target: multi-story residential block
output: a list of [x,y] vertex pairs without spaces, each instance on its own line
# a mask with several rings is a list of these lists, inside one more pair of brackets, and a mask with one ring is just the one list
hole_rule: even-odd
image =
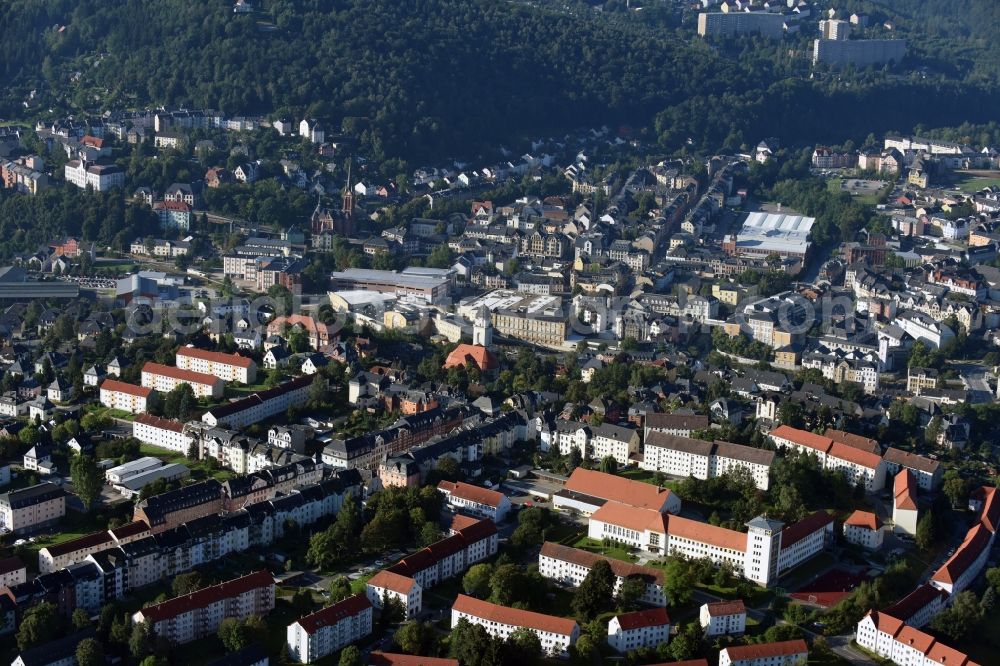
[[[27,571],[25,565],[18,557],[14,556],[0,559],[0,590],[4,587],[10,587],[21,584],[26,582],[26,575]],[[4,624],[0,621],[0,628]]]
[[969,529],[962,543],[949,558],[931,577],[930,584],[937,588],[945,591],[950,595],[954,595],[968,588],[981,572],[988,559],[995,534],[981,522]]
[[202,350],[189,345],[178,349],[175,357],[176,367],[183,369],[216,376],[227,382],[237,382],[245,384],[252,384],[256,382],[257,370],[256,364],[252,359],[236,354],[229,354]]
[[178,421],[157,417],[146,414],[140,414],[133,422],[133,436],[141,442],[186,455],[196,439],[185,431],[184,424]]
[[592,514],[609,502],[617,503],[658,513],[680,513],[681,502],[678,496],[669,490],[642,482],[630,480],[619,476],[581,468],[576,468],[570,476],[564,487],[553,495],[553,506],[575,510],[586,515]]
[[880,66],[892,63],[899,63],[906,54],[906,40],[896,39],[883,40],[877,39],[860,39],[852,40],[830,39],[816,39],[813,43],[813,64],[821,63],[834,67],[844,66],[849,64],[861,69],[870,66]]
[[903,469],[910,470],[916,479],[917,487],[921,490],[927,492],[933,491],[939,487],[943,480],[943,469],[940,462],[920,455],[890,447],[885,450],[883,457],[886,474],[895,476]]
[[608,645],[621,654],[642,648],[655,648],[660,645],[669,643],[670,634],[670,619],[664,607],[654,608],[616,615],[608,623],[607,637]]
[[597,561],[604,560],[608,562],[615,577],[614,591],[616,595],[625,578],[640,577],[646,584],[645,592],[640,599],[643,603],[654,606],[666,606],[666,600],[663,590],[663,573],[662,569],[639,566],[615,559],[605,559],[594,553],[551,542],[544,542],[539,554],[539,571],[542,576],[571,587],[579,587]]
[[642,468],[684,478],[691,476],[704,480],[717,477],[735,469],[745,469],[750,472],[758,488],[766,491],[769,486],[769,471],[775,455],[772,451],[719,441],[710,442],[653,431],[647,436],[643,450]]
[[305,664],[312,663],[340,649],[369,635],[372,630],[372,605],[365,594],[358,594],[299,619],[287,627],[287,646],[289,654],[294,661]]
[[386,569],[386,571],[409,578],[417,582],[423,590],[429,589],[441,581],[457,575],[473,565],[496,553],[498,546],[496,525],[489,519],[474,521],[468,517],[459,515],[454,519],[450,536],[408,556]]
[[660,432],[665,434],[683,437],[691,437],[693,432],[706,429],[710,426],[709,418],[703,415],[687,414],[671,414],[653,413],[647,415],[644,426],[644,441],[648,441],[651,432]]
[[498,523],[505,519],[511,508],[510,499],[503,493],[462,482],[440,481],[437,488],[445,497],[445,502],[455,510],[478,516],[489,518]]
[[202,421],[214,427],[225,426],[233,428],[242,428],[286,411],[291,406],[304,404],[308,398],[308,394],[314,382],[325,382],[325,378],[307,375],[290,380],[272,388],[253,393],[246,397],[223,405],[211,408],[202,415]]
[[742,600],[708,602],[701,606],[699,612],[699,622],[708,637],[728,635],[740,635],[745,632],[747,615],[745,605]]
[[135,521],[113,529],[96,532],[68,541],[41,549],[38,554],[38,565],[40,573],[51,573],[87,559],[90,555],[136,541],[150,535],[149,527],[143,521]]
[[856,642],[863,648],[895,663],[910,666],[979,666],[964,653],[942,643],[928,634],[884,612],[871,612],[858,622],[856,630]]
[[490,635],[505,640],[519,628],[526,628],[537,635],[544,653],[555,656],[566,656],[570,646],[574,645],[579,636],[579,626],[573,620],[497,605],[459,593],[452,607],[451,622],[452,629],[462,620],[484,627]]
[[309,340],[310,349],[316,350],[333,342],[335,338],[334,333],[329,326],[311,317],[303,315],[278,316],[269,323],[267,329],[268,336],[274,335],[287,336],[290,328],[301,328]]
[[66,181],[82,189],[89,187],[95,192],[105,192],[115,187],[124,187],[124,172],[116,165],[109,165],[89,163],[85,160],[73,159],[66,163],[64,167],[64,176]]
[[142,414],[148,411],[149,401],[154,391],[153,388],[135,385],[111,379],[105,379],[100,387],[100,403],[108,408],[126,411],[133,414]]
[[906,391],[913,393],[919,393],[921,389],[929,388],[934,389],[938,388],[938,374],[936,370],[928,368],[913,367],[908,368]]
[[159,221],[160,229],[164,231],[177,230],[185,232],[190,230],[193,214],[191,205],[183,201],[177,201],[166,200],[155,202],[152,207]]
[[275,588],[273,576],[268,571],[264,570],[209,587],[144,608],[133,615],[132,619],[135,624],[150,622],[156,635],[178,645],[215,634],[223,620],[231,618],[241,620],[253,616],[264,617],[275,607]]
[[61,487],[51,483],[44,482],[33,486],[0,494],[0,527],[5,528],[11,532],[21,534],[33,532],[52,526],[59,522],[65,515],[65,492]]
[[366,594],[373,607],[381,609],[386,598],[396,598],[405,610],[406,618],[412,618],[418,615],[422,609],[422,587],[412,578],[389,571],[384,570],[379,572],[366,583]]
[[157,534],[194,519],[221,512],[223,508],[223,501],[220,483],[213,479],[209,479],[150,497],[136,504],[134,511],[133,520],[141,520],[150,526],[151,534]]
[[864,511],[856,510],[843,522],[843,533],[846,541],[853,544],[869,550],[877,550],[882,547],[884,534],[881,521],[876,514]]
[[789,666],[805,664],[808,659],[808,647],[803,639],[796,640],[728,647],[723,649],[719,655],[719,666]]
[[924,583],[896,603],[884,609],[884,613],[901,620],[913,627],[919,628],[927,624],[940,612],[945,608],[950,597],[946,591],[940,589],[929,583]]
[[142,386],[154,389],[161,393],[168,393],[181,384],[189,384],[197,398],[205,398],[218,399],[223,396],[225,382],[220,378],[214,375],[185,370],[148,361],[142,368]]
[[785,18],[780,14],[756,11],[757,12],[703,12],[698,14],[698,35],[702,37],[711,37],[728,38],[745,35],[759,34],[764,37],[775,39],[780,38],[784,35]]
[[796,429],[786,425],[780,425],[768,434],[777,447],[796,449],[801,452],[814,454],[824,469],[842,472],[850,485],[863,485],[867,491],[872,492],[880,490],[884,487],[886,466],[882,459],[877,453],[857,447],[853,443],[840,441],[827,435],[817,435],[809,431]]

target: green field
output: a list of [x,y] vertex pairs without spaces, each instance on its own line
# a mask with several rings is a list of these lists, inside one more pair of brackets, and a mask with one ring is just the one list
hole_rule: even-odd
[[963,192],[968,193],[975,192],[986,187],[1000,187],[1000,175],[993,177],[987,177],[968,175],[964,175],[956,181],[955,186]]
[[600,542],[585,536],[572,545],[573,547],[607,557],[624,561],[635,563],[638,559],[633,555],[624,546],[613,544],[606,547]]

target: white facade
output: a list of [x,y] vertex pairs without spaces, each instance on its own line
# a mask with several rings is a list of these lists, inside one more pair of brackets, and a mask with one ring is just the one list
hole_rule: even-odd
[[148,370],[144,368],[142,372],[142,386],[155,389],[161,393],[168,393],[181,384],[187,384],[191,386],[194,394],[197,398],[205,398],[218,399],[223,397],[224,382],[216,377],[199,373],[182,376],[175,372]]
[[799,640],[741,646],[724,648],[719,655],[719,666],[804,666],[808,659],[808,648],[805,641]]
[[867,615],[857,623],[855,639],[859,646],[879,656],[902,666],[970,666],[974,663],[964,653],[944,644],[922,631],[905,623],[901,620],[881,612],[875,612]]
[[719,602],[703,604],[700,608],[699,615],[699,622],[708,637],[727,635],[740,635],[744,633],[746,628],[746,611],[742,601],[738,602]]
[[[668,619],[662,623],[643,624],[639,626],[630,627],[627,622],[628,617],[635,614],[628,614],[624,616],[617,616],[611,619],[608,624],[608,645],[621,654],[641,648],[655,648],[660,645],[669,643],[670,631],[670,624]],[[664,619],[666,618],[666,613],[660,609]],[[639,611],[640,615],[650,611]]]
[[853,544],[869,550],[878,550],[883,546],[884,532],[881,528],[877,529],[871,529],[870,527],[845,523],[843,528],[846,541]]
[[443,480],[438,486],[438,491],[444,495],[446,503],[456,510],[478,516],[489,518],[498,523],[505,519],[511,508],[510,500],[505,494],[461,482],[453,483]]
[[[312,663],[370,634],[372,629],[372,606],[364,595],[357,595],[305,617],[288,626],[286,633],[288,651],[291,658],[298,663]],[[358,601],[359,596],[363,603]]]
[[569,646],[574,645],[579,635],[579,627],[575,621],[501,606],[459,595],[452,609],[451,618],[451,628],[455,627],[461,619],[484,627],[490,635],[506,640],[513,632],[523,627],[538,635],[543,653],[555,656],[567,656]]
[[136,419],[133,423],[133,436],[141,442],[186,455],[195,439],[184,432],[183,423],[144,415]]
[[772,452],[745,446],[723,442],[709,442],[658,432],[649,432],[643,451],[641,468],[683,478],[692,477],[703,480],[720,476],[732,470],[745,469],[749,471],[759,489],[766,491],[769,487],[769,470],[774,457]]
[[138,391],[122,390],[115,390],[102,386],[100,389],[100,403],[108,408],[125,411],[134,414],[144,413],[148,411],[147,406],[147,395],[140,395],[143,392],[142,387],[135,387]]
[[[592,567],[591,561],[602,559],[589,552],[546,542],[539,553],[538,567],[541,575],[562,585],[567,585],[575,588],[580,586]],[[647,580],[646,589],[639,601],[652,606],[666,606],[666,600],[662,584],[662,570],[645,568],[615,560],[607,560],[611,566],[615,576],[614,593],[617,594],[625,578],[631,576],[641,576]]]
[[395,598],[400,602],[405,610],[406,618],[409,619],[418,616],[422,609],[422,587],[414,580],[392,572],[382,571],[369,580],[366,586],[366,596],[373,607],[381,609],[386,597]]
[[176,367],[183,369],[216,376],[227,382],[239,382],[245,384],[253,384],[256,380],[257,365],[251,360],[238,355],[209,352],[194,348],[182,347],[176,353],[175,357]]

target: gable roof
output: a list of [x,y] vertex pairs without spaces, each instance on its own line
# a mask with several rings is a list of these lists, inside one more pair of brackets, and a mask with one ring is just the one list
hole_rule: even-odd
[[581,566],[590,569],[600,560],[607,561],[616,577],[624,578],[632,576],[640,576],[658,585],[663,585],[664,574],[662,569],[646,567],[611,558],[606,558],[591,552],[548,541],[543,543],[539,555]]
[[230,365],[242,368],[248,368],[254,363],[252,359],[244,357],[239,354],[230,354],[204,350],[194,347],[184,346],[177,350],[176,355],[186,357],[222,364]]
[[504,497],[503,493],[491,490],[462,482],[451,482],[444,480],[438,483],[437,489],[458,498],[485,505],[495,508],[499,507]]
[[346,618],[355,616],[367,609],[373,608],[365,593],[360,593],[301,618],[296,622],[308,634],[313,634],[326,626],[334,625]]
[[164,620],[168,620],[195,609],[202,608],[221,600],[238,596],[255,589],[272,586],[274,582],[273,576],[266,570],[261,570],[242,577],[198,590],[194,592],[171,599],[161,603],[146,607],[141,610],[144,619],[148,619],[154,622]]
[[832,516],[825,511],[819,510],[794,524],[787,527],[781,532],[781,548],[785,549],[820,530],[833,522]]
[[620,626],[624,630],[632,630],[647,627],[669,625],[670,619],[664,607],[656,607],[618,615],[616,617]]
[[169,377],[181,381],[212,386],[223,380],[213,375],[182,369],[153,362],[146,362],[142,368],[142,372]]
[[368,581],[368,585],[393,591],[402,594],[408,595],[413,589],[416,583],[413,579],[387,570],[381,570]]
[[577,467],[564,485],[567,490],[611,501],[627,504],[634,507],[654,509],[658,511],[662,508],[670,494],[670,491],[648,483],[630,480],[619,476]]
[[972,564],[990,544],[990,532],[979,522],[969,530],[963,542],[954,553],[934,574],[930,580],[945,584],[953,584],[969,569]]
[[859,510],[855,510],[844,522],[843,524],[868,529],[873,531],[878,530],[881,526],[881,521],[876,514],[869,512]]
[[741,598],[736,600],[731,600],[712,602],[704,604],[710,617],[717,617],[744,614],[746,613],[746,606]]
[[734,551],[745,552],[747,547],[747,537],[745,533],[677,516],[670,516],[668,522],[668,534],[672,537],[684,538]]
[[894,479],[894,505],[896,509],[907,510],[917,510],[918,506],[916,500],[916,484],[911,470],[907,468],[903,468],[897,474]]
[[108,378],[103,381],[100,386],[100,390],[104,390],[123,393],[147,399],[154,390],[151,388],[139,386],[125,382],[115,380]]
[[727,647],[722,651],[727,653],[731,661],[753,660],[770,657],[789,656],[800,654],[808,654],[808,647],[803,639],[795,640]]
[[592,514],[591,519],[609,524],[621,526],[639,532],[651,531],[663,534],[667,534],[667,515],[652,509],[637,507],[609,500]]
[[451,609],[456,611],[501,624],[539,630],[561,635],[571,635],[579,627],[575,621],[559,617],[497,605],[462,594],[458,594]]
[[828,437],[792,427],[782,424],[772,430],[769,434],[772,438],[779,438],[787,440],[797,445],[809,448],[824,453],[828,453],[834,441]]

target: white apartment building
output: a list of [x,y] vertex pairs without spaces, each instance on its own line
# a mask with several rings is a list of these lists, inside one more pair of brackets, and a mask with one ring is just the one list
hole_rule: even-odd
[[455,510],[478,516],[489,518],[498,523],[505,519],[511,508],[510,499],[503,493],[462,482],[441,481],[437,487],[438,491],[444,495],[446,503]]
[[648,436],[644,446],[641,467],[646,470],[655,471],[682,478],[692,477],[703,480],[720,476],[731,470],[741,468],[750,471],[758,488],[766,491],[769,486],[769,472],[775,452],[726,442],[710,442],[653,431]]
[[153,392],[152,388],[135,385],[111,379],[105,379],[100,386],[100,403],[108,408],[126,411],[133,414],[141,414],[148,412],[148,402]]
[[743,600],[735,600],[706,603],[701,606],[699,612],[699,622],[708,637],[728,635],[742,635],[746,628],[746,609]]
[[768,434],[777,447],[796,449],[801,452],[815,454],[824,469],[842,472],[850,485],[862,483],[868,492],[875,492],[884,488],[886,466],[880,455],[860,447],[822,435],[780,424]]
[[27,533],[37,531],[54,525],[65,516],[65,493],[61,487],[51,483],[45,482],[32,486],[0,494],[0,528],[5,528],[13,533]]
[[887,475],[897,475],[900,470],[907,469],[911,471],[916,479],[917,486],[921,491],[930,492],[937,488],[943,481],[943,469],[938,461],[906,451],[890,447],[888,447],[883,456]]
[[204,398],[219,399],[223,397],[225,382],[220,378],[210,374],[196,372],[151,362],[147,362],[142,368],[142,386],[154,389],[161,393],[168,393],[181,384],[189,384],[197,398]]
[[144,608],[133,615],[132,620],[136,625],[150,620],[156,635],[176,644],[182,644],[216,633],[223,620],[230,618],[242,620],[252,616],[264,617],[273,609],[275,604],[275,592],[274,579],[268,571],[263,570]]
[[288,652],[294,661],[305,664],[312,663],[336,651],[369,635],[372,629],[372,605],[365,594],[358,594],[302,618],[288,626],[286,634]]
[[373,608],[381,609],[386,597],[397,598],[405,610],[407,619],[415,617],[422,611],[422,587],[412,578],[384,570],[379,572],[367,582],[366,595]]
[[506,640],[515,630],[523,627],[535,633],[539,638],[543,652],[553,656],[567,656],[569,647],[575,643],[579,636],[579,626],[573,620],[497,605],[459,593],[452,607],[451,626],[455,627],[461,619],[484,627],[490,635]]
[[4,587],[11,587],[26,582],[27,574],[26,568],[21,560],[13,556],[8,558],[0,559],[0,590]]
[[663,591],[663,570],[632,564],[616,559],[607,559],[591,552],[551,542],[545,542],[540,550],[538,563],[540,575],[563,585],[579,587],[597,561],[604,560],[608,562],[615,577],[614,592],[616,596],[625,578],[638,577],[645,581],[647,587],[639,601],[652,606],[666,606],[666,598]]
[[64,174],[65,180],[81,189],[86,189],[89,185],[95,192],[105,192],[115,187],[124,187],[124,172],[115,165],[100,165],[87,162],[83,160],[75,159],[66,163],[64,167]]
[[133,436],[141,442],[180,453],[186,455],[191,445],[194,441],[193,437],[185,433],[183,423],[146,414],[140,414],[133,423]]
[[664,607],[657,607],[614,616],[608,623],[607,640],[610,647],[623,654],[640,648],[655,648],[660,645],[669,643],[670,633],[670,620]]
[[897,664],[908,666],[979,666],[962,652],[944,644],[922,631],[884,612],[871,612],[859,621],[856,630],[856,642],[863,648]]
[[968,588],[984,568],[989,557],[994,538],[994,534],[981,522],[975,525],[968,531],[962,544],[956,549],[954,553],[931,577],[930,584],[937,588],[945,591],[950,595],[954,595]]
[[796,640],[728,647],[723,649],[719,655],[719,666],[804,666],[808,659],[808,647],[803,639]]
[[666,434],[690,438],[693,431],[706,429],[711,425],[708,416],[691,414],[673,414],[654,413],[647,414],[644,423],[644,438],[647,442],[651,432],[661,432]]
[[883,544],[884,533],[881,521],[875,513],[856,510],[843,522],[843,534],[847,542],[869,550],[879,550]]
[[244,357],[238,354],[230,354],[208,351],[189,346],[178,348],[175,357],[176,368],[183,369],[216,376],[227,382],[237,382],[245,384],[252,384],[256,382],[257,372],[257,365],[252,359]]

